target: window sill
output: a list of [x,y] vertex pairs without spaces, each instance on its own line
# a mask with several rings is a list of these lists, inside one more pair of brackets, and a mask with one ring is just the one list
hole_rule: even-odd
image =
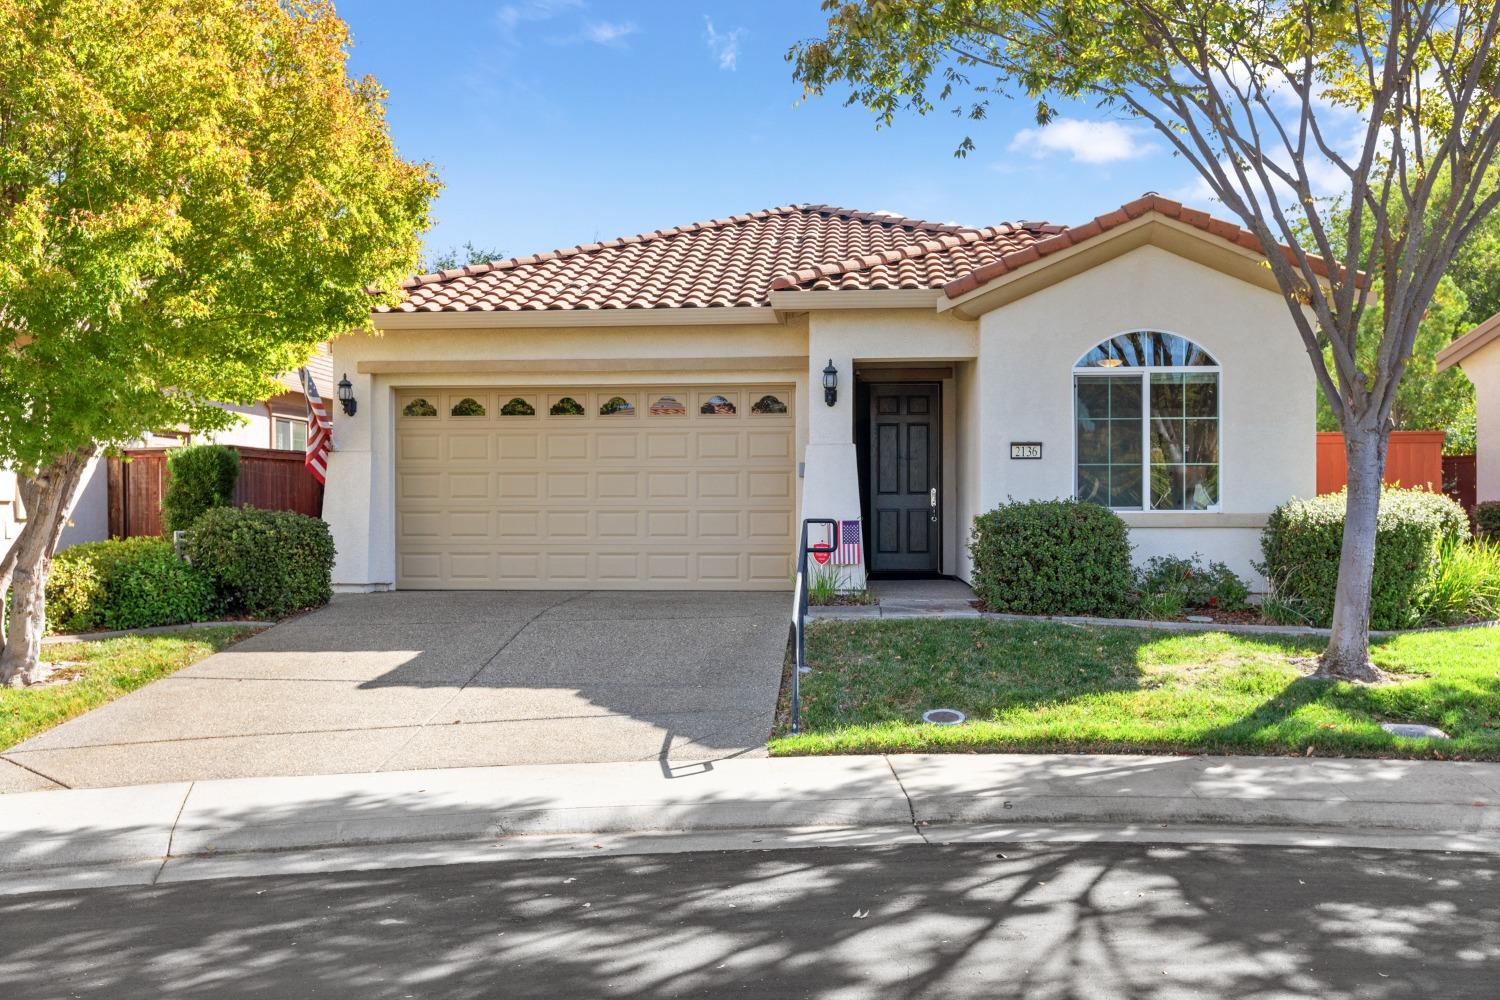
[[1248,528],[1261,529],[1265,527],[1270,514],[1262,513],[1236,513],[1208,511],[1191,512],[1179,511],[1116,511],[1122,520],[1131,528]]

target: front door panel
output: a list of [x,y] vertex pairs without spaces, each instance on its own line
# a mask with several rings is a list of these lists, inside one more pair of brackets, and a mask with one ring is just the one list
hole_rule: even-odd
[[870,567],[873,572],[939,572],[941,567],[940,477],[940,386],[875,384],[871,388],[871,509],[872,519]]

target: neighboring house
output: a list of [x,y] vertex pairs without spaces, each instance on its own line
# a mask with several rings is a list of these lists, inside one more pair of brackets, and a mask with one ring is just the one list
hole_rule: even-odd
[[1443,371],[1457,364],[1475,387],[1476,425],[1476,495],[1479,502],[1500,501],[1500,314],[1496,314],[1456,340],[1437,355],[1437,369]]
[[[185,430],[152,434],[136,445],[145,448],[171,448],[187,442],[211,442],[237,446],[304,451],[307,425],[307,404],[298,373],[288,373],[279,379],[287,390],[257,405],[220,404],[223,409],[242,415],[242,424],[217,434],[195,435]],[[58,548],[109,538],[109,488],[104,462],[97,458],[87,469]],[[0,470],[0,557],[7,551],[25,521],[25,512],[16,494],[14,473]],[[335,392],[331,359],[326,345],[320,348],[307,367],[324,399],[329,400]]]
[[[1152,194],[1077,228],[1023,222],[978,229],[815,205],[795,205],[414,278],[401,305],[375,311],[378,336],[355,334],[333,342],[334,371],[353,380],[357,415],[337,414],[324,511],[339,550],[334,582],[341,588],[789,588],[801,518],[862,519],[865,564],[846,571],[851,586],[869,571],[971,576],[967,539],[974,516],[1009,498],[1084,497],[1114,506],[1129,525],[1137,556],[1202,553],[1250,576],[1267,512],[1292,496],[1314,494],[1315,376],[1252,234]],[[825,403],[824,368],[837,372],[836,399]]]

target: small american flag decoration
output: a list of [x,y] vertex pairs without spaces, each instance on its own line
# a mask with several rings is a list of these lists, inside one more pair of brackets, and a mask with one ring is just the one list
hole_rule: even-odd
[[327,457],[331,447],[331,421],[314,381],[305,368],[298,370],[303,382],[305,395],[309,409],[309,419],[304,464],[320,484],[326,484]]
[[844,520],[839,522],[837,545],[833,560],[836,565],[856,565],[862,563],[861,544],[861,521],[857,520]]

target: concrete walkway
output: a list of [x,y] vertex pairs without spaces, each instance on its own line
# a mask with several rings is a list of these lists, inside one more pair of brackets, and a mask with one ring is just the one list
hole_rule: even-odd
[[234,872],[227,859],[274,852],[317,852],[390,846],[430,864],[433,856],[413,852],[424,845],[458,846],[469,858],[525,837],[571,835],[599,837],[793,830],[848,844],[872,833],[884,842],[957,841],[998,823],[1011,838],[1025,839],[1026,831],[1075,824],[1111,824],[1147,839],[1194,827],[1275,828],[1347,835],[1420,835],[1425,848],[1500,852],[1500,765],[1372,760],[1122,756],[908,755],[740,760],[678,765],[669,762],[461,769],[173,783],[139,787],[16,794],[0,801],[0,865],[11,892],[46,882],[151,883],[178,871]]
[[690,762],[761,753],[772,724],[787,643],[789,598],[779,593],[577,592],[402,592],[339,596],[327,608],[279,625],[0,754],[0,791],[98,787],[225,778],[503,765],[656,760]]

